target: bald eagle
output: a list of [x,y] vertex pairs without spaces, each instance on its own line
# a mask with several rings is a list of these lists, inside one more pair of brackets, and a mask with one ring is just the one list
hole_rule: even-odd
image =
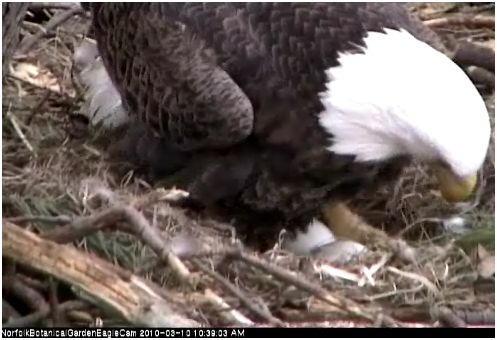
[[[307,231],[325,202],[334,201],[339,206],[362,190],[375,190],[379,185],[396,179],[404,166],[415,160],[431,165],[439,181],[442,195],[449,201],[466,200],[475,188],[477,174],[486,155],[490,137],[489,117],[483,100],[466,74],[441,51],[442,45],[435,34],[410,15],[403,5],[391,3],[91,3],[92,27],[104,65],[130,116],[150,128],[152,132],[141,130],[126,144],[134,158],[152,167],[158,162],[147,162],[148,157],[157,158],[176,166],[161,168],[165,174],[188,164],[198,164],[198,173],[188,187],[190,201],[205,207],[230,211],[250,235],[282,229]],[[306,249],[310,249],[326,235],[318,231]],[[155,150],[153,157],[148,148]]]

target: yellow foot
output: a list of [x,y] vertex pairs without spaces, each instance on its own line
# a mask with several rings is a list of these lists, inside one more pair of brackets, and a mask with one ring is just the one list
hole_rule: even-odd
[[323,221],[332,232],[337,239],[346,239],[358,242],[368,247],[376,246],[393,251],[396,255],[405,260],[411,262],[415,262],[416,256],[415,248],[410,247],[404,240],[392,238],[383,231],[372,226],[365,221],[359,216],[350,210],[345,203],[336,201],[325,203],[322,209]]

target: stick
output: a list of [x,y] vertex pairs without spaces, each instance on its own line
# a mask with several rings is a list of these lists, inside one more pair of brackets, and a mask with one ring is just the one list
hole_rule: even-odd
[[48,33],[56,28],[75,15],[79,15],[83,13],[83,9],[78,6],[74,7],[56,15],[49,20],[44,29],[39,31],[35,34],[24,39],[21,43],[19,49],[17,53],[22,55],[27,53],[34,45]]
[[458,328],[462,328],[466,327],[466,323],[449,309],[445,307],[440,307],[442,308],[435,308],[432,310],[432,314],[436,320],[437,319],[444,327]]
[[29,10],[51,9],[60,9],[67,10],[80,7],[76,4],[75,3],[59,2],[33,2],[29,4]]
[[50,309],[48,304],[40,293],[34,289],[30,287],[13,275],[8,275],[3,277],[2,283],[4,284],[2,288],[9,292],[10,292],[20,299],[28,305],[30,309],[38,311],[49,311]]
[[[135,209],[128,207],[113,207],[96,215],[80,219],[71,226],[55,230],[45,234],[44,237],[60,242],[70,242],[93,233],[101,229],[110,224],[114,225],[121,220],[127,220],[132,228],[133,234],[140,236],[144,242],[150,246],[158,254],[161,259],[166,259],[167,253],[165,250],[167,246],[159,235],[154,232],[154,228],[147,223],[142,214],[137,213]],[[239,298],[249,310],[260,317],[274,324],[281,325],[281,321],[257,307],[238,289],[225,279],[205,266],[198,260],[192,258],[192,263],[202,271],[212,277],[224,286],[233,294]],[[329,302],[330,298],[327,293],[318,285],[313,287],[320,290],[320,294]],[[276,267],[277,270],[283,271],[283,268]],[[310,291],[316,294],[316,289]],[[287,275],[286,282],[290,281]],[[177,269],[180,273],[182,269]]]
[[[37,323],[41,320],[45,318],[50,314],[50,310],[40,310],[38,311],[20,318],[14,319],[3,325],[4,327],[19,328],[32,326],[32,325]],[[58,313],[67,312],[73,310],[82,309],[88,307],[87,303],[79,300],[75,301],[67,301],[57,306]]]
[[27,139],[18,124],[11,112],[10,107],[8,108],[6,115],[7,117],[11,123],[16,133],[28,150],[33,154],[35,154],[34,148],[33,147]]
[[454,311],[455,314],[465,322],[468,324],[477,325],[490,325],[495,326],[495,310],[490,308],[480,311],[470,311],[464,310],[458,311]]
[[467,41],[458,41],[455,46],[452,58],[455,63],[461,66],[477,66],[485,69],[492,72],[495,72],[495,53],[493,49],[477,44]]
[[71,218],[67,216],[15,216],[17,217],[12,217],[4,218],[7,220],[13,223],[24,222],[41,222],[57,224],[66,224],[71,222]]
[[355,302],[344,297],[339,297],[333,296],[323,288],[290,271],[272,264],[248,254],[242,252],[238,250],[233,250],[226,255],[242,261],[270,274],[279,279],[293,285],[298,288],[308,292],[320,299],[332,305],[340,308],[355,316],[360,317],[373,322],[377,319],[375,316],[367,312],[364,312]]
[[26,120],[26,125],[29,126],[34,118],[36,114],[37,114],[48,99],[50,97],[51,93],[50,91],[46,91],[44,95],[40,101],[34,106]]
[[58,307],[59,306],[58,291],[58,282],[56,281],[51,277],[49,281],[49,297],[50,313],[52,320],[52,322],[50,326],[54,327],[55,326],[60,326],[60,311]]
[[394,267],[388,266],[386,270],[397,275],[413,280],[417,281],[421,283],[435,296],[439,297],[442,295],[441,294],[437,287],[430,281],[425,277],[415,273],[408,272],[402,271]]
[[121,230],[137,236],[155,252],[159,258],[167,263],[178,277],[185,283],[194,284],[195,279],[190,273],[188,269],[178,257],[173,253],[156,228],[150,225],[142,213],[131,207],[117,205],[108,209],[91,216],[79,218],[71,224],[45,233],[43,237],[59,243],[68,243],[82,238],[91,235],[100,230],[111,227],[117,227]]
[[105,228],[108,228],[115,225],[123,220],[123,214],[120,208],[111,208],[87,217],[80,217],[65,226],[42,233],[42,237],[58,243],[69,243],[91,235]]
[[454,16],[438,18],[424,21],[425,25],[431,28],[437,28],[457,25],[470,27],[475,28],[486,28],[495,29],[495,19],[493,16],[481,15],[463,15],[459,14]]
[[29,5],[29,3],[16,2],[18,3],[10,2],[3,2],[2,5],[2,68],[4,75],[8,73],[10,68],[8,66],[19,44],[20,24],[23,20]]
[[253,313],[262,319],[275,325],[279,326],[283,326],[282,321],[276,318],[266,311],[255,304],[239,289],[226,279],[216,272],[212,270],[203,264],[199,260],[195,259],[191,261],[197,268],[208,275],[221,284],[229,291],[234,295]]
[[150,225],[146,219],[141,213],[134,209],[129,207],[123,207],[124,216],[129,223],[127,225],[129,228],[128,232],[130,232],[140,237],[142,241],[148,245],[158,256],[161,259],[166,262],[180,279],[190,284],[194,284],[195,278],[190,273],[188,269],[180,259],[174,254],[157,229]]
[[82,296],[106,309],[114,311],[133,325],[149,327],[196,327],[200,325],[196,322],[183,316],[173,309],[172,305],[160,295],[156,293],[150,284],[127,271],[106,262],[95,256],[81,252],[72,246],[60,245],[48,240],[44,240],[31,232],[4,220],[2,232],[3,238],[3,256],[52,276],[73,286],[76,291],[80,291]]
[[209,289],[205,289],[204,296],[207,300],[210,303],[221,310],[220,313],[225,320],[230,323],[248,326],[253,326],[255,322],[253,322],[238,311],[234,309],[219,296]]

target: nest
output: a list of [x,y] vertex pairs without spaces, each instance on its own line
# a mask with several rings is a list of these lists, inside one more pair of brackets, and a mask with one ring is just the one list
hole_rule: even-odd
[[[358,197],[352,204],[360,214],[391,235],[400,235],[423,252],[417,263],[404,263],[385,251],[372,250],[340,266],[314,259],[294,256],[281,250],[278,244],[264,254],[243,247],[233,227],[170,205],[183,192],[170,188],[155,188],[132,174],[121,177],[112,172],[93,132],[69,117],[80,107],[81,88],[71,71],[71,55],[87,28],[88,20],[81,11],[63,7],[54,11],[54,17],[72,10],[71,16],[33,42],[41,25],[26,18],[22,32],[31,39],[23,54],[10,63],[11,73],[3,79],[3,255],[3,320],[5,326],[113,326],[134,325],[157,326],[385,326],[455,326],[493,323],[495,294],[494,267],[494,138],[480,180],[480,186],[473,203],[455,207],[444,204],[439,198],[429,173],[421,166],[410,167],[395,186],[383,189],[374,197]],[[494,49],[494,31],[485,20],[493,20],[484,7],[452,4],[416,4],[412,9],[446,38],[468,40]],[[447,231],[454,216],[464,219],[469,227],[463,237]],[[494,84],[480,88],[494,120]]]

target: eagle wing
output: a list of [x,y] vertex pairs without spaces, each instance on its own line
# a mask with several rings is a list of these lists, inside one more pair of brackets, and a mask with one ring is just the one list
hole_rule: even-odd
[[202,148],[221,148],[230,146],[243,140],[251,133],[253,125],[253,109],[249,100],[240,88],[222,68],[217,64],[215,55],[189,29],[165,15],[161,4],[127,4],[109,3],[107,4],[92,4],[93,28],[106,69],[123,99],[123,104],[130,113],[136,114],[163,137],[181,150],[194,150]]
[[325,89],[327,80],[326,69],[338,65],[338,53],[343,52],[358,52],[368,31],[381,31],[385,28],[404,28],[415,36],[439,48],[443,45],[437,36],[409,13],[403,4],[387,3],[274,3],[246,2],[236,3],[164,3],[159,6],[168,20],[181,22],[216,55],[218,64],[227,73],[249,98],[255,113],[254,134],[257,140],[264,145],[278,148],[271,157],[286,152],[280,148],[288,149],[292,160],[281,162],[287,169],[291,164],[295,170],[310,159],[314,162],[309,167],[319,168],[321,172],[333,173],[333,168],[344,162],[330,161],[327,151],[315,150],[331,139],[321,128],[318,121],[318,114],[324,109],[319,96]]
[[[321,108],[315,106],[317,96],[325,89],[326,69],[336,65],[338,53],[356,49],[368,31],[402,27],[424,40],[435,41],[435,36],[409,15],[404,6],[389,3],[247,3],[92,3],[94,28],[100,51],[110,75],[123,97],[125,105],[177,146],[185,150],[230,146],[243,140],[255,130],[257,135],[280,141],[278,136],[270,136],[272,129],[289,130],[307,135],[314,126],[302,124],[302,114],[318,114]],[[257,123],[253,120],[257,111]],[[288,106],[298,110],[287,110]]]
[[[278,77],[279,86],[291,88],[293,94],[303,96],[307,94],[315,95],[323,89],[325,78],[324,70],[337,64],[338,52],[357,50],[368,31],[380,31],[386,28],[404,28],[416,37],[433,45],[437,48],[442,48],[441,40],[417,19],[410,15],[403,4],[387,3],[280,3],[242,2],[240,3],[173,3],[161,4],[165,18],[182,22],[213,49],[219,58],[219,64],[249,96],[253,101],[257,101],[263,85],[263,91],[270,91],[271,79]],[[252,94],[257,90],[257,96]]]

